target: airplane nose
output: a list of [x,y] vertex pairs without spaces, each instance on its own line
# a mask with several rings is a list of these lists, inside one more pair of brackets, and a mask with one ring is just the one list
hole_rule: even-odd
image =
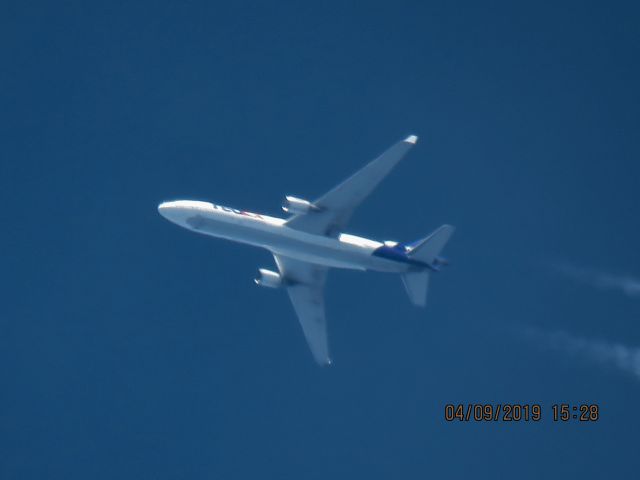
[[178,213],[176,207],[175,202],[163,202],[158,205],[158,211],[160,215],[167,219],[171,221],[175,221],[176,214]]
[[162,216],[166,217],[166,215],[168,212],[170,208],[170,203],[172,202],[163,202],[158,205],[158,211]]
[[175,201],[169,201],[160,203],[157,208],[160,215],[170,221],[186,228],[190,228],[188,221],[189,219],[198,214],[199,211],[213,209],[210,203],[186,200],[177,200]]

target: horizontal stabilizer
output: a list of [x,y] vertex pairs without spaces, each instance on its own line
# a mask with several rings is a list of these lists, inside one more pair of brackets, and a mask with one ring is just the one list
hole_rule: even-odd
[[408,256],[415,259],[430,265],[433,264],[436,259],[455,230],[455,227],[448,225],[443,225],[426,238],[408,246]]
[[429,272],[413,272],[411,273],[406,273],[402,275],[402,279],[409,298],[414,305],[424,307],[426,304],[427,294],[429,279]]

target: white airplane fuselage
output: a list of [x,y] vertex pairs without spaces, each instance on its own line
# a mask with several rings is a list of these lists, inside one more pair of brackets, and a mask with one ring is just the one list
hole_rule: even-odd
[[207,235],[267,249],[272,253],[323,266],[338,268],[361,270],[370,270],[395,273],[403,273],[428,267],[410,263],[400,254],[394,252],[395,242],[381,242],[343,233],[336,237],[330,237],[312,234],[290,228],[285,225],[286,220],[225,207],[202,201],[179,200],[161,203],[158,208],[159,213],[173,223],[190,230]]

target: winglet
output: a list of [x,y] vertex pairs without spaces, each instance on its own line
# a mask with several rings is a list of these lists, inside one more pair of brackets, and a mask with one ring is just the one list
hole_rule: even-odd
[[414,144],[417,142],[418,138],[416,135],[409,135],[404,141],[404,142],[412,144]]

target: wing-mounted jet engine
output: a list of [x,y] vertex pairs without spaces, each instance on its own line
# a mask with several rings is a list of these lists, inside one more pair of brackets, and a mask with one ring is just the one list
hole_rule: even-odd
[[291,196],[286,196],[284,200],[282,205],[282,209],[286,212],[294,215],[305,214],[312,212],[317,212],[321,210],[321,209],[312,203],[306,200]]
[[279,288],[283,286],[282,278],[280,274],[266,269],[258,269],[259,277],[254,280],[257,285],[259,286],[271,288]]

